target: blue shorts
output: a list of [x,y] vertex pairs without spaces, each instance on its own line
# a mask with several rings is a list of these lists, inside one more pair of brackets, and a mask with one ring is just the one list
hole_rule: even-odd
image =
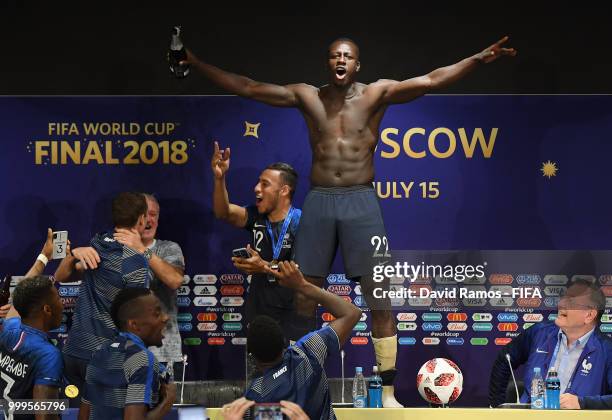
[[339,244],[344,261],[346,277],[354,279],[364,276],[371,276],[373,266],[389,259],[390,255],[386,233],[376,191],[370,186],[361,185],[348,187],[315,187],[307,195],[303,207],[295,245],[295,260],[304,274],[311,277],[328,277]]

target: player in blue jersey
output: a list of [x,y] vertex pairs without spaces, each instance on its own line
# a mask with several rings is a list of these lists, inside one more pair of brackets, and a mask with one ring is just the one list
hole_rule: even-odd
[[162,345],[163,331],[169,318],[162,308],[160,300],[149,290],[137,288],[128,288],[119,292],[112,304],[111,315],[120,332],[115,338],[104,345],[94,353],[87,367],[86,388],[78,419],[107,420],[161,418],[170,411],[175,400],[176,390],[174,383],[168,381],[166,370],[147,347]]
[[[100,261],[96,269],[85,271],[66,344],[63,348],[66,380],[81,389],[84,382],[87,364],[96,349],[114,338],[118,332],[109,312],[112,301],[122,289],[130,287],[148,288],[150,280],[149,263],[153,252],[147,248],[137,250],[123,245],[114,238],[114,231],[96,234],[92,239],[90,245],[98,254]],[[125,192],[119,194],[112,202],[112,215],[115,229],[125,228],[133,229],[142,234],[146,225],[147,204],[144,195],[140,193]],[[56,272],[56,278],[59,282],[70,277],[77,268],[78,260],[73,257],[66,257]],[[78,404],[78,399],[73,399],[70,404]]]
[[230,148],[221,150],[215,141],[211,164],[214,177],[213,208],[216,217],[225,221],[236,227],[245,229],[253,235],[252,245],[247,247],[252,257],[248,258],[232,257],[235,267],[252,276],[245,307],[245,317],[247,324],[257,315],[267,315],[278,320],[285,335],[289,340],[296,341],[305,334],[315,329],[316,324],[314,316],[300,316],[295,310],[294,292],[269,279],[266,269],[268,265],[281,261],[291,260],[293,256],[294,243],[301,216],[301,210],[292,205],[292,200],[297,184],[297,173],[289,164],[281,162],[271,164],[262,171],[254,188],[255,204],[243,207],[230,202],[226,185],[226,176],[230,166]]
[[296,344],[286,348],[283,334],[277,322],[273,319],[264,315],[256,317],[249,325],[247,344],[248,351],[253,355],[262,374],[251,382],[245,395],[246,399],[258,402],[279,402],[283,399],[300,405],[311,419],[335,419],[324,366],[326,358],[339,356],[340,348],[350,335],[353,328],[360,319],[361,312],[357,307],[341,298],[314,285],[306,280],[294,262],[279,262],[279,272],[269,269],[269,273],[277,278],[281,286],[288,287],[323,306],[336,318],[322,329],[310,333],[301,338]]
[[[45,276],[38,276],[22,280],[16,287],[13,293],[13,306],[22,317],[7,318],[4,323],[4,328],[0,336],[0,393],[4,400],[21,399],[57,399],[62,382],[63,363],[60,351],[48,340],[47,332],[60,326],[63,308],[58,292],[50,278]],[[55,415],[18,416],[24,419],[44,419],[59,418]]]

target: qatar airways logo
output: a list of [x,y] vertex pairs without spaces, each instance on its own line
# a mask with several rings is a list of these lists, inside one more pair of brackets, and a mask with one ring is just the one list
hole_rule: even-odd
[[332,285],[328,286],[327,290],[331,293],[338,295],[350,295],[352,289],[349,285],[335,284],[337,285]]

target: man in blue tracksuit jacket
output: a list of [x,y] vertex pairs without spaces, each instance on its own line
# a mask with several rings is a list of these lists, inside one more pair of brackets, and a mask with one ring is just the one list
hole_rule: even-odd
[[510,356],[513,369],[525,364],[525,373],[524,377],[525,389],[521,397],[521,402],[530,402],[530,387],[534,367],[539,367],[545,376],[550,367],[556,366],[561,384],[561,396],[560,400],[562,409],[612,409],[612,339],[599,331],[599,321],[605,307],[605,296],[597,286],[587,281],[578,280],[572,283],[563,297],[559,301],[557,317],[554,322],[545,322],[533,325],[501,350],[492,368],[489,387],[489,403],[493,408],[504,402],[506,389],[510,375],[506,353]]

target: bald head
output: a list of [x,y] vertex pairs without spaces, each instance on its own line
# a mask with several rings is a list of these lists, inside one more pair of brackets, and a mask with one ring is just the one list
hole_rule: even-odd
[[356,42],[349,38],[345,37],[340,37],[331,42],[328,47],[328,54],[332,52],[339,45],[344,43],[350,45],[355,55],[356,60],[359,60],[360,54],[359,46],[356,43]]

